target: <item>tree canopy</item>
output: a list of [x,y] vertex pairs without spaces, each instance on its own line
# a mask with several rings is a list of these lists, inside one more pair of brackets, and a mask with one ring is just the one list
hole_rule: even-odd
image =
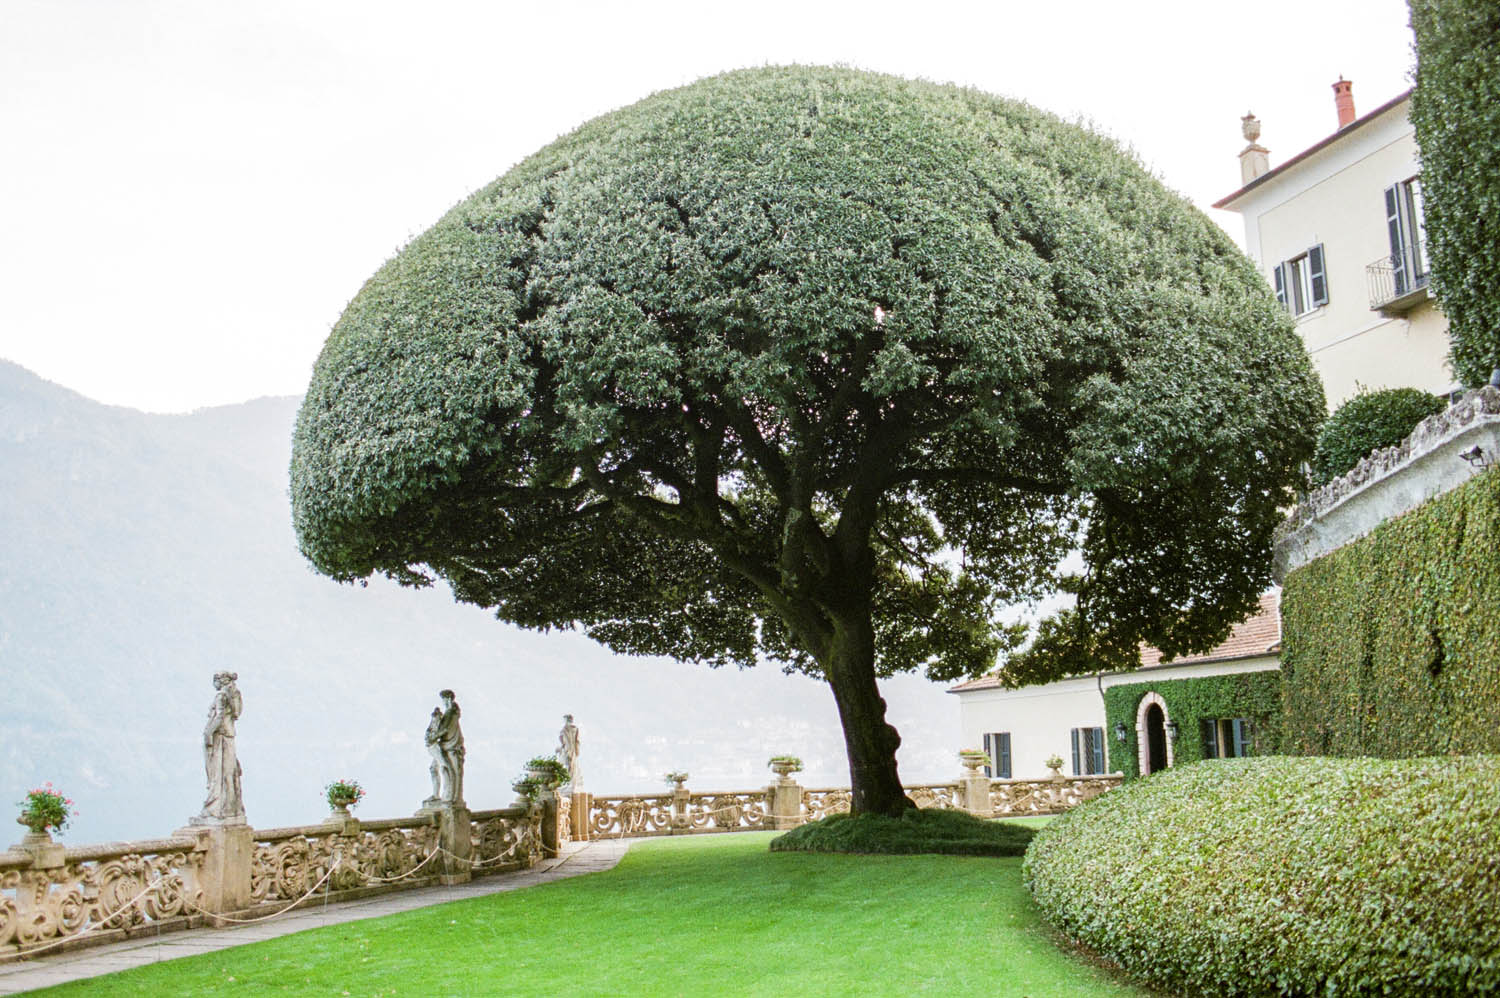
[[1420,151],[1425,223],[1434,292],[1449,320],[1454,367],[1463,384],[1483,385],[1500,365],[1500,64],[1494,49],[1500,41],[1500,6],[1492,0],[1410,0],[1411,22],[1416,41],[1417,61],[1410,114]]
[[[441,576],[459,598],[526,627],[577,627],[615,650],[747,667],[765,658],[828,680],[841,711],[857,810],[897,811],[904,804],[875,676],[916,669],[939,681],[986,673],[1004,651],[1011,682],[1039,681],[1082,670],[1134,668],[1142,640],[1171,656],[1209,648],[1252,609],[1269,580],[1271,532],[1311,451],[1324,397],[1290,321],[1248,261],[1219,229],[1108,140],[1031,107],[978,92],[841,69],[792,67],[737,71],[664,93],[584,124],[456,206],[368,280],[329,335],[298,419],[291,472],[294,518],[302,551],[321,572],[347,582],[380,572],[414,585]],[[1022,652],[1022,629],[997,622],[999,606],[1071,594]]]

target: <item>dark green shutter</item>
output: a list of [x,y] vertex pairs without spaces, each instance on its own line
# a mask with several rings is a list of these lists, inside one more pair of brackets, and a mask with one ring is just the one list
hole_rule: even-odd
[[1072,758],[1072,769],[1073,775],[1080,775],[1080,729],[1074,728],[1071,732]]
[[1397,296],[1405,294],[1408,288],[1405,260],[1403,229],[1400,207],[1400,199],[1397,185],[1385,189],[1385,197],[1390,255],[1394,276],[1394,289]]
[[1308,250],[1308,265],[1313,307],[1327,304],[1329,299],[1325,271],[1323,245],[1319,244]]

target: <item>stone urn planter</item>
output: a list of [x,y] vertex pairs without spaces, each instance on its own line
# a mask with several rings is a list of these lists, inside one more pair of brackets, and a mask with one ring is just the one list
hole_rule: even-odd
[[1053,756],[1044,761],[1051,773],[1050,779],[1054,782],[1063,782],[1065,778],[1062,772],[1063,760],[1059,757]]
[[802,761],[798,758],[793,756],[775,756],[768,761],[768,767],[777,775],[778,783],[785,785],[792,783],[791,774],[800,771],[803,767]]
[[16,819],[17,823],[28,829],[23,836],[21,846],[26,847],[39,846],[52,843],[53,840],[46,826],[33,823],[23,816]]
[[984,752],[965,751],[959,753],[959,760],[966,770],[964,776],[969,777],[975,777],[980,775],[979,770],[989,763],[990,759]]

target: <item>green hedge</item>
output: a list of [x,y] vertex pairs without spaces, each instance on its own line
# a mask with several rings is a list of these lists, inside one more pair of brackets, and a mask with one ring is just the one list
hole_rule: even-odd
[[1447,753],[1500,752],[1500,510],[1500,469],[1494,469],[1400,517],[1387,521],[1369,535],[1289,573],[1283,593],[1283,750],[1294,754],[1399,757]]
[[1364,457],[1376,449],[1394,446],[1402,442],[1423,419],[1444,410],[1447,405],[1445,400],[1428,392],[1413,388],[1395,388],[1376,391],[1362,391],[1346,401],[1320,427],[1312,464],[1314,483],[1323,485],[1349,471]]
[[[1104,692],[1107,721],[1105,730],[1110,756],[1110,768],[1133,780],[1140,772],[1135,724],[1140,700],[1149,692],[1157,692],[1165,702],[1168,718],[1179,725],[1179,738],[1173,747],[1174,761],[1179,764],[1203,759],[1199,722],[1206,718],[1249,718],[1258,754],[1273,750],[1278,743],[1282,698],[1280,674],[1276,670],[1232,675],[1137,683],[1111,687]],[[1123,743],[1114,737],[1115,725],[1122,722],[1129,734]]]
[[1039,831],[1022,863],[1025,882],[1053,927],[1131,973],[1171,994],[1262,995],[1472,995],[1500,993],[1500,792],[1500,756],[1469,756],[1411,760],[1262,758],[1218,760],[1176,768],[1104,795],[1060,817]]

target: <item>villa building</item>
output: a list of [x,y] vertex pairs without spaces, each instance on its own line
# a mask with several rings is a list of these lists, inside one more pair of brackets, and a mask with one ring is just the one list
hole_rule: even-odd
[[[1408,115],[1410,90],[1361,117],[1356,115],[1351,83],[1341,79],[1333,85],[1337,130],[1273,169],[1254,114],[1241,119],[1247,145],[1239,154],[1242,187],[1214,204],[1243,216],[1246,249],[1291,315],[1325,388],[1331,409],[1364,388],[1414,387],[1445,396],[1459,388],[1447,362],[1447,322],[1429,293],[1417,146]],[[991,754],[990,774],[997,778],[1033,778],[1046,774],[1045,759],[1056,754],[1073,775],[1112,771],[1141,776],[1183,760],[1250,754],[1256,751],[1258,734],[1273,718],[1280,633],[1277,592],[1264,595],[1259,611],[1209,654],[1164,664],[1155,649],[1144,648],[1139,672],[1093,674],[1010,691],[993,675],[957,686],[962,747],[982,747]]]

